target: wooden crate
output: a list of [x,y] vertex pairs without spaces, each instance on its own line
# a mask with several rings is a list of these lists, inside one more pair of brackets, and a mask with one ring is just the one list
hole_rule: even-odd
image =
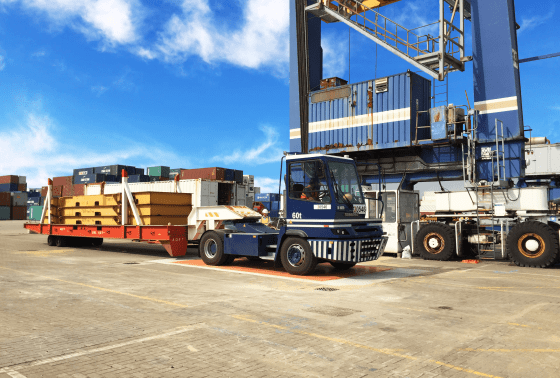
[[133,196],[137,205],[181,205],[183,206],[192,205],[192,195],[189,193],[175,193],[153,192],[143,192],[141,193],[133,193]]

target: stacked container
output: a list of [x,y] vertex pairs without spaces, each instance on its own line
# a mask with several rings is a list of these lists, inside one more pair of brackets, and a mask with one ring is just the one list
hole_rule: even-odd
[[10,219],[11,199],[11,194],[8,192],[0,192],[0,220],[8,220]]
[[164,177],[168,178],[170,175],[170,168],[166,166],[157,166],[153,167],[149,167],[147,168],[148,174],[148,176],[152,177],[156,177],[161,178],[159,177]]
[[255,202],[261,202],[265,208],[269,211],[269,217],[278,217],[279,207],[279,202],[280,198],[278,193],[261,193],[259,194],[255,194]]

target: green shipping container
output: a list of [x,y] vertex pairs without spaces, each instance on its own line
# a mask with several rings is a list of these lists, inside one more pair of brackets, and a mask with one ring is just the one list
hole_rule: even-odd
[[157,166],[155,167],[149,167],[147,168],[148,172],[148,176],[157,177],[169,177],[170,172],[170,168],[169,167],[161,166]]
[[29,219],[30,220],[40,221],[42,213],[43,207],[44,206],[30,206]]

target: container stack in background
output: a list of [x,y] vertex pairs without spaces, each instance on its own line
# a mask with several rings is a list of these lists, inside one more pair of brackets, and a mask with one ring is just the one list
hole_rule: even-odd
[[25,176],[9,175],[4,176],[0,176],[0,220],[25,220],[27,213],[27,185]]
[[260,202],[269,212],[269,216],[275,218],[279,217],[280,197],[278,193],[259,193],[255,195],[255,202]]

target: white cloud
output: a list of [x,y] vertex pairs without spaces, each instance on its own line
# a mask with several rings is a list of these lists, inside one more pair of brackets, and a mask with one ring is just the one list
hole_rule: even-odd
[[226,164],[241,163],[252,165],[258,165],[273,162],[279,162],[283,154],[283,150],[278,146],[279,142],[279,134],[273,127],[267,126],[261,126],[260,129],[265,135],[265,140],[255,147],[244,150],[237,149],[228,155],[218,155],[213,157],[210,161],[221,162]]
[[[279,186],[278,185],[279,181],[279,177],[274,179],[275,178],[263,177],[255,177],[255,187],[260,187],[260,192],[263,193],[278,193]],[[282,179],[282,183],[281,190],[283,191],[285,188],[284,182]]]
[[560,111],[560,106],[552,106],[551,109]]
[[[96,146],[92,141],[90,148],[78,147],[71,143],[63,140],[57,140],[57,128],[54,122],[49,116],[30,111],[19,125],[10,125],[10,131],[0,132],[0,172],[27,176],[28,187],[40,187],[45,185],[49,177],[64,175],[71,175],[74,168],[97,166],[108,164],[125,163],[138,166],[143,166],[170,163],[168,162],[180,163],[184,166],[188,165],[179,157],[167,149],[144,145],[131,140],[125,140],[114,149],[102,152],[103,142]],[[0,126],[4,130],[9,128]]]
[[347,62],[348,56],[343,52],[348,51],[347,36],[346,36],[344,41],[338,40],[336,36],[331,34],[322,33],[322,39],[321,43],[323,50],[323,77],[327,78],[332,77],[343,77],[347,70]]
[[33,53],[32,54],[33,57],[37,57],[39,58],[43,57],[47,55],[47,52],[43,49],[41,49]]
[[105,93],[108,89],[107,87],[100,85],[95,86],[91,87],[92,92],[94,92],[97,96],[98,97]]
[[5,66],[5,60],[4,56],[0,55],[0,71],[4,70]]
[[543,16],[523,17],[521,20],[520,28],[517,33],[519,34],[537,27],[545,23],[550,20],[554,16],[555,8],[553,4],[550,10],[547,14]]
[[197,56],[207,63],[211,64],[225,62],[242,67],[254,69],[259,69],[263,67],[270,67],[279,75],[285,75],[287,71],[289,40],[289,5],[288,0],[276,2],[257,0],[247,0],[242,11],[242,25],[235,29],[229,28],[220,21],[209,5],[209,0],[183,0],[182,15],[174,14],[165,27],[155,48],[151,50],[142,49],[138,51],[141,56],[151,58],[156,54],[162,59],[169,62],[183,62],[193,56]]
[[69,26],[83,33],[88,38],[94,40],[100,40],[110,45],[133,43],[139,39],[138,31],[142,18],[142,9],[138,0],[0,0],[0,4],[8,4],[19,3],[25,8],[46,14],[52,24],[58,26]]

